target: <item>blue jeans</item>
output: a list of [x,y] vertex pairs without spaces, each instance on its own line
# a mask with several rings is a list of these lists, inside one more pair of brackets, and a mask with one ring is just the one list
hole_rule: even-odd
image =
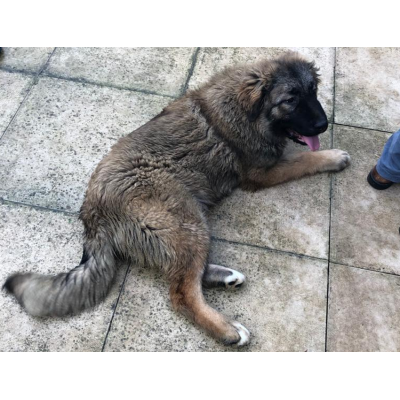
[[386,179],[396,183],[400,183],[400,129],[390,137],[385,145],[383,152],[377,164],[377,171],[379,175]]

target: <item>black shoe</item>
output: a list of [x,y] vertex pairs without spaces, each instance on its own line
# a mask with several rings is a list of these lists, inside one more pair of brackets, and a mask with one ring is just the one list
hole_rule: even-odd
[[367,178],[368,183],[374,188],[378,190],[384,190],[390,187],[390,186],[394,183],[388,180],[387,180],[379,175],[377,171],[375,166],[370,172]]

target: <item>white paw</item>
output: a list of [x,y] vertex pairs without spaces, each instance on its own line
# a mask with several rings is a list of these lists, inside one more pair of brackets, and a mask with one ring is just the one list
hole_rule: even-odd
[[248,344],[250,339],[250,333],[243,325],[238,322],[234,321],[232,324],[240,335],[240,340],[234,345],[240,347]]
[[350,165],[350,156],[347,152],[337,149],[334,149],[330,150],[326,150],[327,157],[326,168],[327,171],[333,171],[335,172],[340,171],[344,169],[348,166]]
[[235,270],[227,268],[231,273],[231,275],[227,276],[224,280],[224,281],[226,288],[231,289],[235,289],[241,287],[241,286],[245,281],[245,276],[241,273]]

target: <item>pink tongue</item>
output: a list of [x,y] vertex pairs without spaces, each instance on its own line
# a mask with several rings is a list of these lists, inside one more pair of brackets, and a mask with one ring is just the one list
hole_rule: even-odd
[[301,136],[301,140],[303,140],[309,147],[312,151],[315,151],[319,149],[320,147],[319,137],[317,136],[310,136],[312,137],[306,136]]

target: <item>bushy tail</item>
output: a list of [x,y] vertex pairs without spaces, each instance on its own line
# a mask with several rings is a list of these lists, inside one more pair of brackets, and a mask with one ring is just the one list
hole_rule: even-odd
[[80,265],[69,272],[52,276],[29,273],[12,275],[6,281],[3,287],[9,292],[13,294],[28,313],[34,316],[63,316],[77,313],[87,308],[92,307],[102,301],[106,296],[111,286],[116,270],[116,261],[111,250],[106,247],[102,247],[97,250],[88,253],[84,252]]

